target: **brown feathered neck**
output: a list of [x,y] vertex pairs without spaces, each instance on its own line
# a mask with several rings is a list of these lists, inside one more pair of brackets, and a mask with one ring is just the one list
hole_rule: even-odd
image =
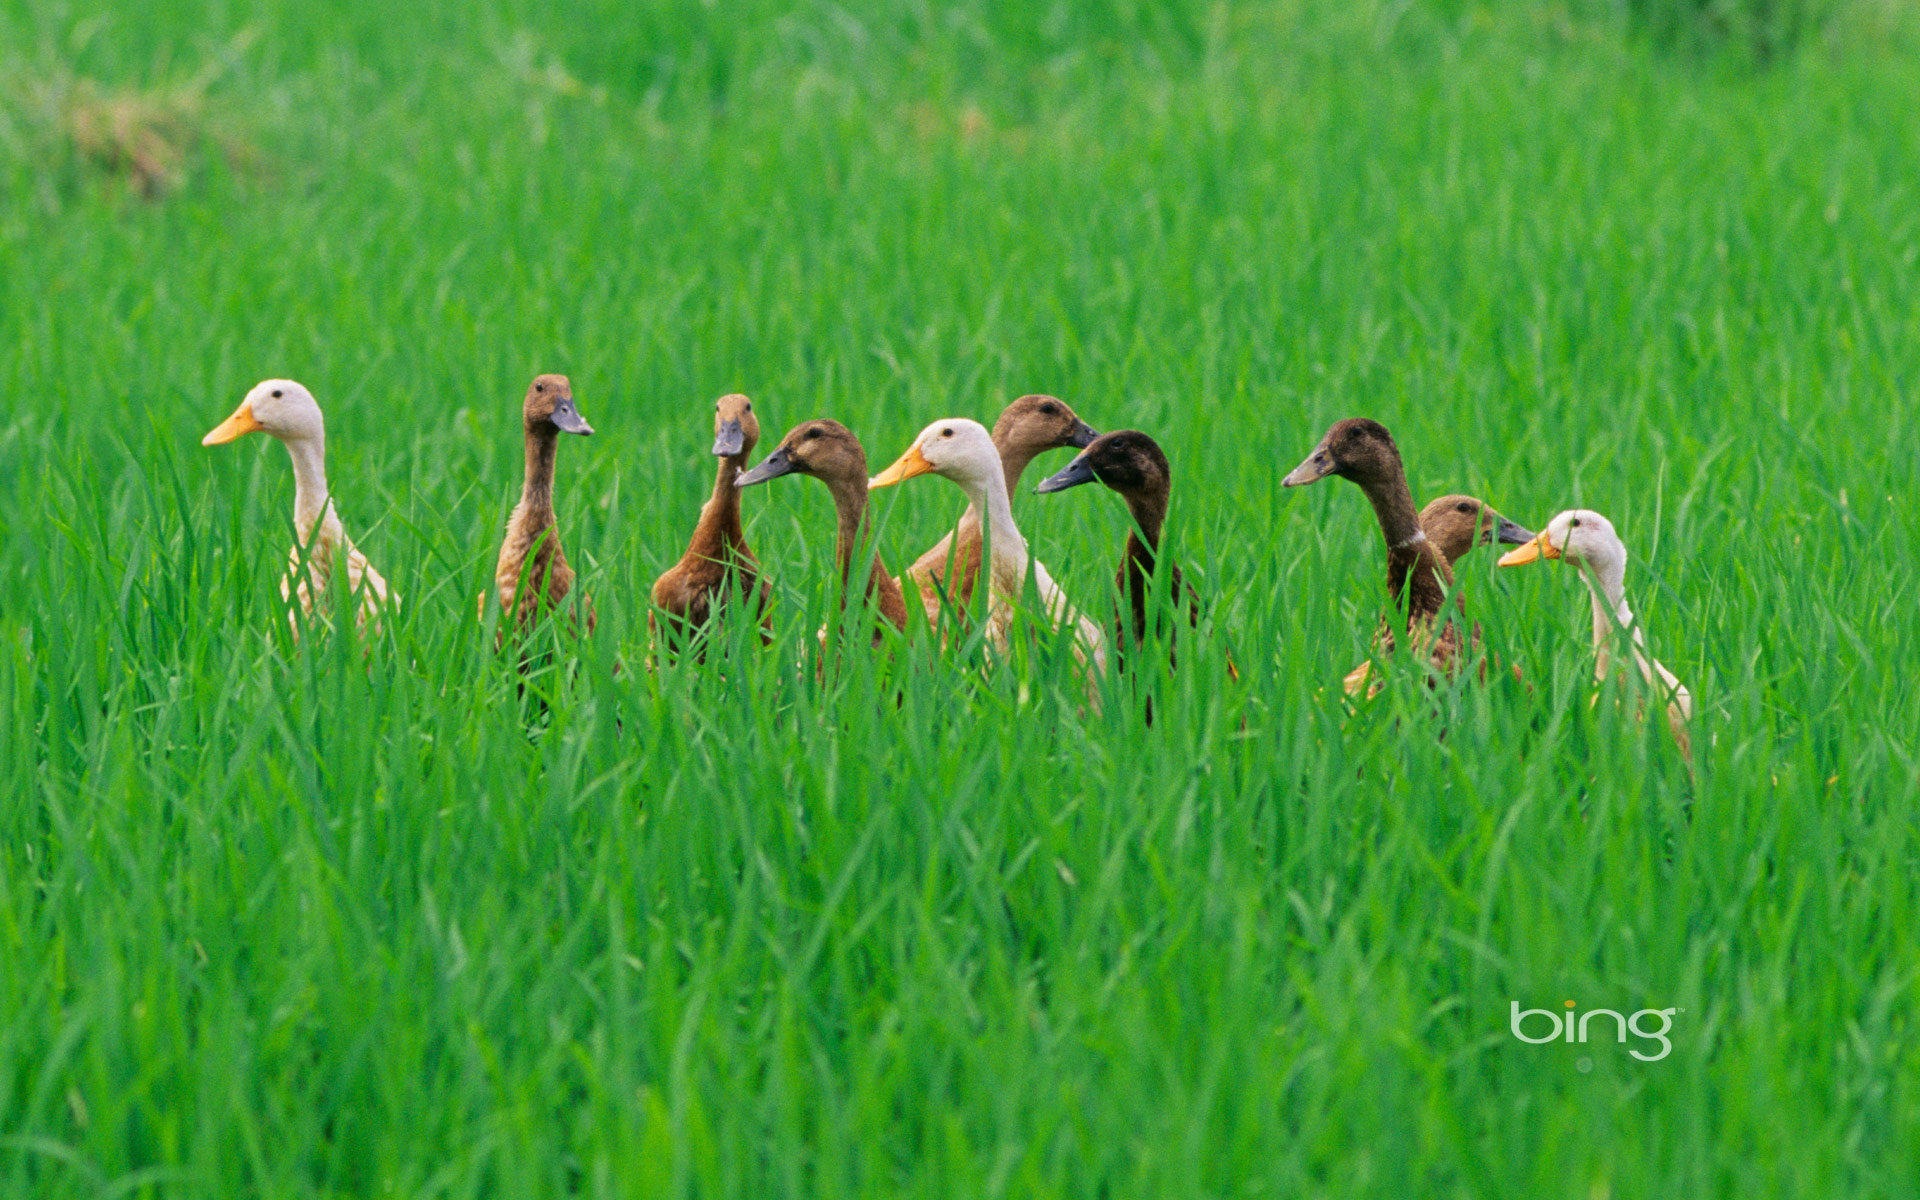
[[740,454],[719,458],[712,494],[702,509],[701,515],[691,540],[689,552],[702,558],[723,560],[725,551],[745,545],[741,516],[740,489],[735,486],[735,477],[745,470],[752,446],[750,442]]

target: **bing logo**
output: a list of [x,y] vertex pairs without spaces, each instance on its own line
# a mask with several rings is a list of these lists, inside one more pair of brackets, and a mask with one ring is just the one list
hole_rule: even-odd
[[1628,1016],[1611,1009],[1592,1009],[1576,1014],[1576,1001],[1566,1000],[1564,1014],[1545,1008],[1521,1009],[1518,1001],[1510,1001],[1510,1029],[1514,1038],[1530,1044],[1560,1043],[1588,1043],[1596,1017],[1600,1019],[1599,1036],[1612,1032],[1617,1043],[1626,1044],[1629,1032],[1649,1045],[1656,1041],[1660,1047],[1656,1053],[1645,1053],[1638,1047],[1628,1049],[1631,1056],[1645,1062],[1659,1061],[1668,1056],[1672,1048],[1669,1036],[1677,1008],[1639,1010]]

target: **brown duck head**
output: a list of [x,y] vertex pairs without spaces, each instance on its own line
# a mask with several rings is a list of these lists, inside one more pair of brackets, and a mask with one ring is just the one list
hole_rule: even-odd
[[738,393],[721,396],[715,405],[715,440],[712,451],[714,456],[722,458],[743,457],[753,450],[761,433],[749,397]]
[[735,477],[735,487],[746,487],[791,473],[814,476],[830,483],[852,481],[864,492],[867,475],[866,457],[860,441],[847,427],[832,419],[817,419],[802,423],[788,432],[777,448],[759,464]]
[[1004,458],[1022,458],[1028,460],[1041,452],[1060,447],[1086,448],[1097,437],[1096,431],[1079,418],[1070,406],[1058,398],[1040,394],[1030,394],[1013,401],[1001,413],[992,430],[992,440]]
[[555,431],[591,436],[593,429],[578,412],[568,378],[559,374],[543,374],[536,377],[530,385],[523,406],[524,422],[529,434],[550,434]]
[[1165,455],[1153,438],[1139,431],[1121,430],[1095,438],[1070,464],[1038,484],[1036,491],[1044,495],[1096,480],[1129,498],[1164,496],[1170,487],[1170,469]]
[[1536,535],[1501,515],[1493,507],[1474,497],[1455,494],[1434,499],[1420,513],[1420,522],[1429,539],[1451,565],[1477,546],[1493,544],[1524,545]]
[[1335,423],[1307,458],[1284,478],[1282,486],[1293,487],[1315,482],[1330,475],[1339,475],[1365,488],[1386,484],[1403,474],[1400,456],[1391,434],[1378,422],[1364,418],[1348,418]]

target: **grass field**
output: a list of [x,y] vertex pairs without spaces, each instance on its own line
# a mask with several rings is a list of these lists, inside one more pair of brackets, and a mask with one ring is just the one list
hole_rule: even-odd
[[[37,0],[0,13],[0,1016],[0,1194],[11,1197],[956,1196],[1899,1197],[1920,1193],[1920,731],[1920,519],[1899,500],[1915,479],[1920,277],[1920,40],[1898,6],[1850,5],[1774,60],[1665,45],[1606,6],[1350,3],[1038,5],[502,3],[81,6]],[[1090,711],[1057,644],[989,673],[920,639],[872,665],[856,632],[824,683],[794,668],[833,604],[830,503],[818,483],[780,479],[745,496],[751,541],[777,582],[775,647],[736,634],[707,664],[645,672],[647,585],[681,551],[711,479],[711,401],[747,390],[769,430],[830,414],[858,431],[877,470],[937,416],[990,416],[1023,391],[1063,395],[1095,426],[1153,432],[1175,467],[1170,543],[1213,607],[1169,672],[1113,680]],[[1418,497],[1472,490],[1530,527],[1577,503],[1611,515],[1633,553],[1627,586],[1655,650],[1694,691],[1696,772],[1629,705],[1591,704],[1586,599],[1572,570],[1467,560],[1461,583],[1489,646],[1529,678],[1430,692],[1404,677],[1356,714],[1338,696],[1379,609],[1382,553],[1370,509],[1349,483],[1279,488],[1332,419],[1371,414],[1396,432]],[[600,626],[541,717],[472,615],[520,483],[519,398],[536,371],[565,371],[597,436],[561,447],[559,515]],[[198,446],[258,378],[307,382],[328,412],[330,472],[347,527],[405,600],[371,652],[347,636],[275,642],[293,485],[278,445]],[[1084,606],[1104,610],[1127,518],[1114,495],[1091,488],[1014,502],[1037,553]],[[1511,1007],[1673,1009],[1669,1056],[1515,1039]],[[932,478],[876,494],[881,551],[897,570],[953,521],[960,494]],[[134,160],[99,147],[105,112],[164,137]]]

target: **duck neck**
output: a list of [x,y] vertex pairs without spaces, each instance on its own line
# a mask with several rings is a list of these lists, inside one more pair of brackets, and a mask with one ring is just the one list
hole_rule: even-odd
[[1388,552],[1388,581],[1390,596],[1396,605],[1406,602],[1409,627],[1439,612],[1445,603],[1446,590],[1452,581],[1451,572],[1422,527],[1404,475],[1395,462],[1393,471],[1385,478],[1362,485],[1374,509]]
[[711,553],[724,547],[740,545],[744,540],[741,518],[740,489],[735,486],[735,479],[745,468],[751,449],[748,445],[741,453],[719,459],[712,493],[703,511],[695,540]]
[[551,525],[553,518],[553,480],[557,443],[557,431],[528,428],[525,439],[525,477],[520,505],[521,519],[526,526],[537,528]]
[[1581,565],[1581,573],[1588,586],[1592,611],[1594,645],[1604,652],[1616,629],[1629,629],[1637,639],[1640,633],[1633,627],[1633,615],[1624,596],[1624,563],[1584,561]]
[[1018,560],[1020,572],[1024,572],[1026,544],[1012,517],[1008,492],[1002,475],[986,474],[981,477],[969,477],[961,483],[975,511],[981,515],[981,522],[989,539],[988,550],[994,559],[1010,563]]
[[843,591],[843,606],[853,580],[853,562],[863,539],[865,514],[868,498],[864,477],[826,480],[835,506],[837,522],[836,559],[839,573],[846,587]]
[[1124,498],[1134,522],[1143,540],[1149,561],[1159,545],[1168,507],[1168,494],[1166,488],[1151,488],[1125,493]]
[[330,514],[330,495],[324,465],[324,435],[289,440],[285,443],[291,458],[296,487],[294,510],[296,530],[303,541],[310,536],[312,530]]

